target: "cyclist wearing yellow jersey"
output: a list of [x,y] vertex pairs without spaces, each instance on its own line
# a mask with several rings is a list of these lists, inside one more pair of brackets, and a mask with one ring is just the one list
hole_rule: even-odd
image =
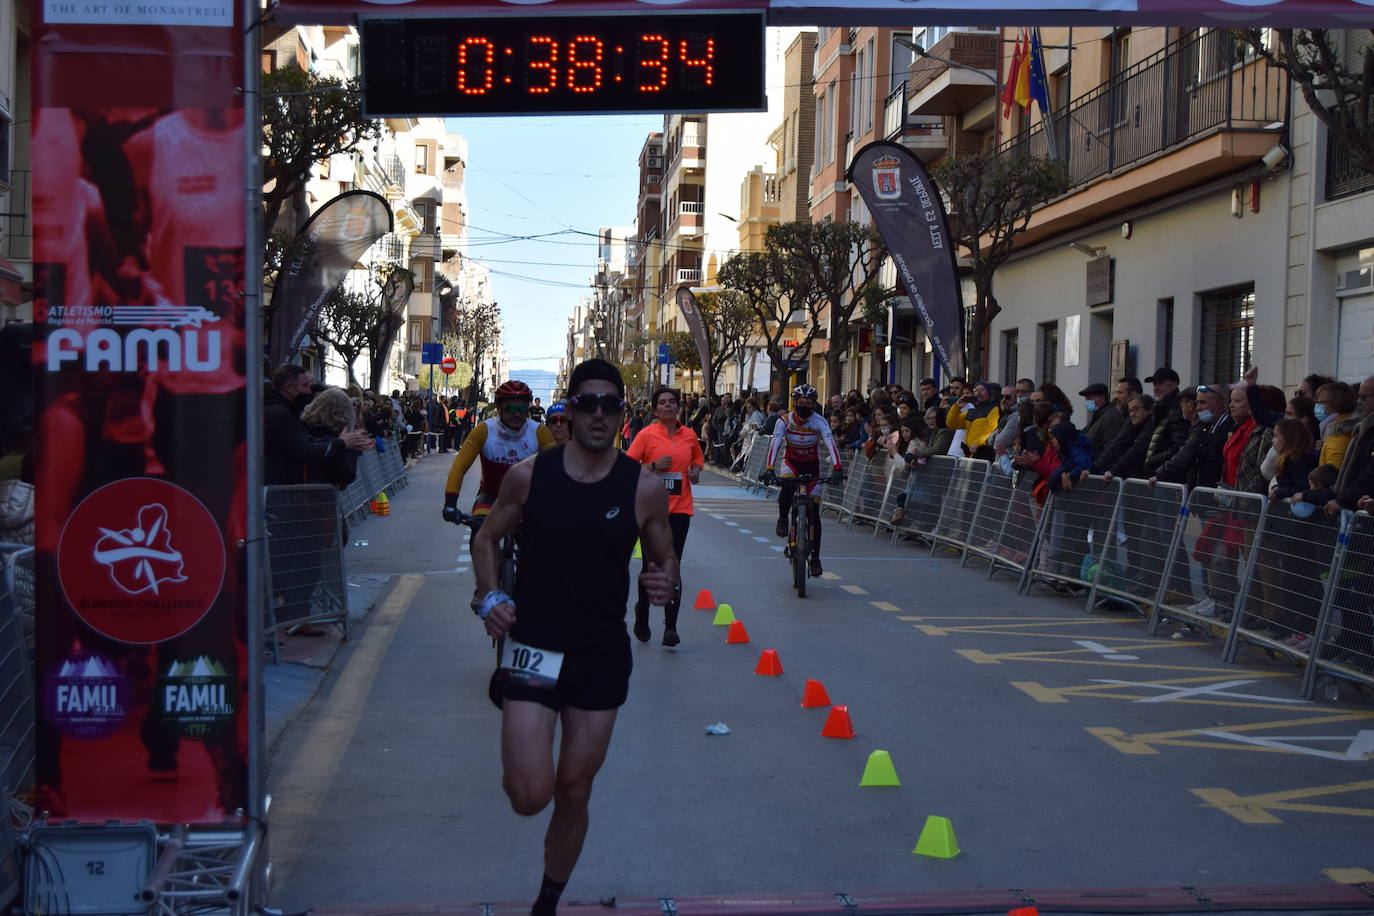
[[480,459],[481,481],[472,512],[482,517],[488,513],[499,492],[502,480],[510,467],[537,452],[553,448],[555,444],[554,436],[547,427],[528,418],[533,394],[527,384],[511,379],[499,387],[495,393],[496,415],[477,424],[465,439],[451,466],[445,490],[443,517],[450,522],[458,519],[457,499],[465,475],[474,462]]

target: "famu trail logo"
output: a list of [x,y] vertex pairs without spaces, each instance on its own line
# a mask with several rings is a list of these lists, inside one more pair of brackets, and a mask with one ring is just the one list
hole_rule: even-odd
[[900,177],[901,160],[895,156],[887,155],[872,161],[872,170],[874,189],[878,199],[893,200],[901,198]]
[[175,661],[156,683],[158,716],[188,737],[201,737],[218,725],[230,722],[235,718],[238,698],[238,685],[236,677],[215,660],[203,655],[188,661]]
[[186,632],[208,613],[219,595],[226,571],[225,547],[219,526],[204,505],[189,492],[167,481],[153,478],[125,478],[106,485],[89,494],[67,518],[58,547],[58,573],[63,591],[74,612],[91,627],[114,640],[136,644],[160,642]]
[[121,674],[110,658],[95,652],[78,652],[66,656],[53,667],[44,681],[42,697],[45,716],[48,722],[62,734],[75,738],[92,740],[106,737],[124,724],[131,704],[131,687],[127,678]]

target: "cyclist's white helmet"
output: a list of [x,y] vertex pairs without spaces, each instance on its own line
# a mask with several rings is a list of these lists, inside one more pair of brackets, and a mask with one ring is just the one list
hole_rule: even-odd
[[817,391],[813,386],[806,384],[802,384],[797,386],[792,390],[791,394],[794,399],[801,398],[809,398],[813,400],[817,399]]

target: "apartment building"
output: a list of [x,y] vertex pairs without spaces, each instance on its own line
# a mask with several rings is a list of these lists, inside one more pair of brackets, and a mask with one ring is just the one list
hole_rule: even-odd
[[31,5],[17,0],[0,0],[0,164],[0,326],[14,320],[32,320],[32,240],[29,143],[28,139],[31,114],[30,59]]
[[[353,153],[336,155],[316,168],[297,206],[285,208],[277,228],[286,230],[301,224],[314,210],[345,190],[368,189],[385,198],[393,211],[393,229],[366,253],[348,283],[358,288],[368,282],[367,269],[391,263],[410,270],[416,283],[404,309],[403,321],[381,379],[362,378],[371,357],[364,353],[355,369],[364,383],[380,391],[428,386],[430,373],[421,360],[423,346],[438,339],[444,330],[446,308],[450,328],[455,310],[472,303],[490,301],[490,282],[485,269],[467,260],[467,204],[463,177],[469,152],[463,136],[447,132],[442,118],[393,118],[380,120],[380,136]],[[264,46],[263,68],[296,65],[343,79],[357,76],[360,46],[356,29],[345,26],[304,26],[280,31]],[[344,384],[349,376],[338,355],[317,344],[302,353],[302,359],[330,384]]]
[[[943,115],[912,108],[912,34],[909,29],[829,27],[818,30],[814,58],[814,153],[810,176],[810,220],[871,222],[861,199],[850,187],[844,175],[856,152],[872,141],[891,140],[901,143],[926,162],[943,153],[947,145]],[[911,304],[903,297],[895,305],[887,325],[869,326],[855,322],[844,341],[815,340],[810,357],[809,378],[821,391],[829,387],[824,356],[831,346],[844,347],[839,388],[863,388],[868,380],[893,380],[909,385],[928,367],[930,359]],[[884,280],[895,286],[896,271],[888,265]],[[899,374],[894,367],[899,364],[905,367]]]
[[[651,337],[657,334],[663,322],[663,292],[659,283],[659,276],[663,266],[664,248],[659,242],[662,235],[662,186],[664,162],[663,133],[655,131],[648,134],[641,148],[638,160],[638,184],[636,197],[635,224],[627,244],[626,258],[630,289],[630,308],[639,314],[645,334]],[[637,356],[647,360],[650,355],[647,350]]]

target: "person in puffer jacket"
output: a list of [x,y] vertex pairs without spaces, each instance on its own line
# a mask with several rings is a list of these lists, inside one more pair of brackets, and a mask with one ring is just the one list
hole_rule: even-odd
[[1050,434],[1055,443],[1060,460],[1058,467],[1048,478],[1048,485],[1053,492],[1062,489],[1071,491],[1074,485],[1091,472],[1094,461],[1091,440],[1071,422],[1063,421],[1051,427]]

